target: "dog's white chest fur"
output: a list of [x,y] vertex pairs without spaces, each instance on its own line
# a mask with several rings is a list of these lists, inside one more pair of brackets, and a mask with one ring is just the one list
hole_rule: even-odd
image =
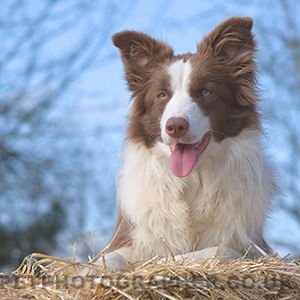
[[125,153],[125,160],[120,175],[118,187],[118,202],[121,210],[134,227],[132,236],[135,247],[136,256],[147,259],[155,255],[165,256],[172,253],[173,255],[215,246],[223,242],[235,249],[240,245],[247,247],[250,238],[255,239],[251,234],[261,227],[269,206],[269,202],[274,192],[269,168],[262,154],[255,131],[246,131],[234,139],[227,139],[220,143],[211,143],[209,154],[205,156],[189,176],[185,178],[179,178],[173,175],[169,165],[169,148],[158,142],[155,147],[148,149],[142,145],[129,145]]

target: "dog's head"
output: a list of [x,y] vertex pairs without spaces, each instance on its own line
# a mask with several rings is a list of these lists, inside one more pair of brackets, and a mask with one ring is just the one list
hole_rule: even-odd
[[252,24],[252,19],[248,17],[231,17],[220,24],[198,44],[196,53],[175,56],[172,48],[163,42],[153,39],[147,35],[136,31],[125,31],[115,34],[112,39],[115,46],[119,48],[124,66],[125,74],[129,89],[132,93],[133,103],[128,117],[129,121],[127,134],[127,138],[132,142],[143,143],[148,147],[152,147],[156,142],[163,142],[170,147],[170,164],[173,172],[176,176],[183,177],[189,175],[193,168],[204,152],[212,139],[218,143],[227,138],[236,136],[246,127],[259,127],[259,122],[256,106],[255,74],[256,68],[253,58],[255,50],[255,42],[251,32]]

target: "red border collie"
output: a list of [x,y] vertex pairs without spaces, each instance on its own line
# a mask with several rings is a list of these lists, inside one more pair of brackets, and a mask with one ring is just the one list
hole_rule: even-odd
[[[270,249],[262,236],[262,228],[272,198],[276,192],[272,168],[267,162],[259,141],[261,131],[259,114],[257,110],[256,67],[254,60],[255,42],[251,31],[252,19],[248,17],[231,17],[220,24],[197,45],[197,52],[193,54],[175,55],[171,47],[142,33],[134,31],[119,32],[112,37],[114,45],[119,49],[125,72],[125,76],[133,101],[128,117],[127,144],[118,181],[118,201],[119,215],[117,225],[118,230],[105,257],[107,267],[116,271],[128,268],[128,262],[135,263],[157,256],[164,257],[172,255],[176,258],[201,260],[213,257],[237,258],[247,254],[251,259],[260,255],[256,248],[270,253]],[[101,258],[97,264],[103,264]],[[257,247],[251,247],[253,242]]]

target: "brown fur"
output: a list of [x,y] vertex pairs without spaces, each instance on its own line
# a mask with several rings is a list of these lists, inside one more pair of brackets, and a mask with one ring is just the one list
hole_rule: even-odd
[[115,237],[111,242],[111,244],[107,251],[108,253],[125,246],[130,246],[132,243],[130,236],[130,232],[132,229],[132,227],[126,219],[125,220],[123,216],[120,212],[117,219],[117,221],[116,230],[114,236],[117,232],[117,234]]
[[198,45],[196,54],[192,59],[193,63],[196,65],[192,93],[196,99],[200,89],[206,87],[214,92],[208,97],[203,97],[199,99],[201,108],[205,111],[210,118],[212,125],[215,139],[220,141],[227,137],[238,135],[245,128],[253,127],[258,128],[259,124],[258,114],[256,110],[256,103],[257,99],[255,74],[256,70],[256,65],[253,59],[255,52],[255,42],[251,32],[252,24],[252,19],[245,17],[233,17],[226,20],[217,26],[210,35],[206,36]]

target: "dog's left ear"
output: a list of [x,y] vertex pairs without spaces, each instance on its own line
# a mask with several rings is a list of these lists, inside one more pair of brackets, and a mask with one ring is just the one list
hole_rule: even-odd
[[257,102],[256,83],[256,64],[254,60],[255,50],[255,42],[254,37],[251,31],[253,22],[250,17],[230,17],[218,25],[208,36],[204,37],[202,41],[198,46],[198,50],[197,52],[205,57],[211,57],[215,63],[222,65],[224,64],[230,66],[230,73],[227,74],[236,79],[236,83],[238,83],[240,88],[236,96],[236,100],[241,106],[248,107],[255,107]]
[[128,89],[134,92],[141,88],[141,85],[147,81],[149,74],[149,70],[164,60],[173,56],[173,50],[171,47],[160,41],[153,39],[149,36],[140,32],[134,31],[125,31],[114,34],[112,40],[115,46],[119,48],[125,72],[125,77],[128,83]]
[[252,19],[249,17],[230,17],[221,23],[207,36],[203,40],[198,46],[198,51],[201,51],[202,45],[204,44],[213,50],[213,54],[220,56],[226,60],[231,64],[240,64],[252,60],[255,49],[255,43],[254,38],[251,31],[253,23]]

